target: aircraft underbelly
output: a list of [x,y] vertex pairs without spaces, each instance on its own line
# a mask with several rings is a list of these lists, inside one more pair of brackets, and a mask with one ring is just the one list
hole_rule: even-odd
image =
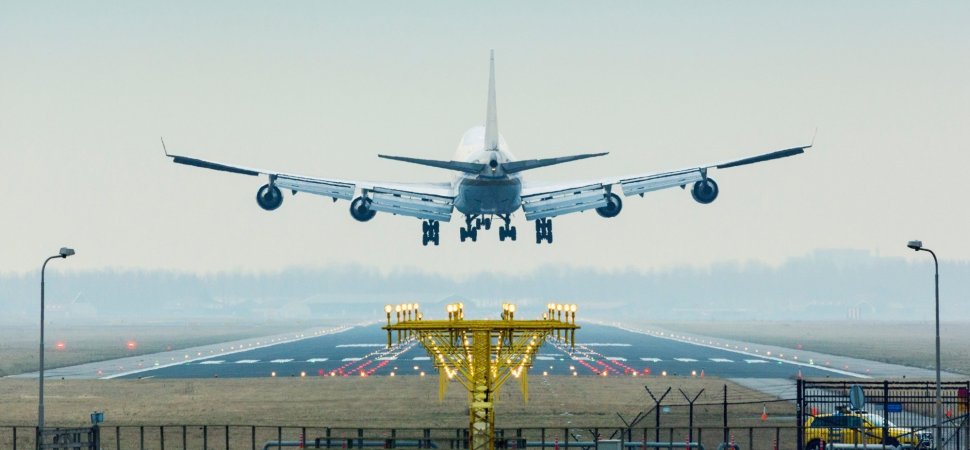
[[510,214],[519,208],[521,204],[521,181],[517,178],[510,178],[493,180],[469,178],[461,181],[458,187],[458,194],[455,200],[455,207],[462,213],[467,215],[478,214]]

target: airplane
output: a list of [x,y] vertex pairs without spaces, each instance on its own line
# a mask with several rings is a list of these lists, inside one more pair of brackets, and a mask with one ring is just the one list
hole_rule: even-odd
[[674,171],[610,177],[584,181],[545,183],[528,182],[522,176],[525,171],[604,155],[608,153],[592,153],[541,159],[516,160],[498,130],[495,81],[495,59],[493,50],[490,55],[490,67],[485,126],[472,127],[462,137],[452,160],[436,160],[378,154],[382,158],[458,172],[451,182],[405,183],[335,179],[298,175],[269,170],[255,169],[169,154],[162,139],[163,151],[174,163],[251,176],[266,176],[269,181],[258,189],[256,199],[259,206],[268,212],[279,208],[283,201],[282,191],[303,192],[350,201],[350,216],[361,222],[371,221],[378,212],[418,218],[422,221],[422,244],[440,245],[440,222],[449,222],[455,209],[464,216],[465,225],[460,228],[460,241],[477,241],[479,231],[491,229],[493,217],[504,221],[498,230],[499,241],[516,240],[518,231],[512,223],[512,215],[521,208],[527,221],[535,221],[535,243],[553,243],[552,218],[593,209],[604,218],[616,217],[622,211],[623,203],[616,188],[626,197],[668,188],[692,186],[691,195],[698,203],[709,204],[719,196],[719,186],[707,173],[712,169],[725,169],[802,154],[815,143],[781,150],[724,163],[705,165]]

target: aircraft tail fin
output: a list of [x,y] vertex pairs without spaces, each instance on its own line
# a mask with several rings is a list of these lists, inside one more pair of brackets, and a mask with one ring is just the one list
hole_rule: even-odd
[[517,161],[507,162],[502,164],[503,170],[507,173],[515,173],[533,169],[589,158],[601,156],[609,154],[605,152],[604,153],[584,154],[560,157]]
[[499,137],[497,121],[496,93],[495,84],[495,73],[494,50],[490,50],[490,69],[487,108],[487,114],[485,128],[485,136],[484,138],[485,150],[498,150],[499,142]]

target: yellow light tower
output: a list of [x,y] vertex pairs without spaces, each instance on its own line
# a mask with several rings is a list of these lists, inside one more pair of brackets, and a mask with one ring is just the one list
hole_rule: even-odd
[[[453,303],[446,306],[448,320],[423,320],[422,314],[416,314],[413,320],[408,316],[384,327],[388,334],[389,348],[393,331],[397,331],[399,345],[402,331],[417,338],[425,347],[439,373],[439,398],[443,399],[448,381],[455,378],[470,392],[470,406],[469,449],[474,450],[494,450],[494,405],[499,388],[511,377],[519,380],[524,400],[528,401],[528,371],[540,346],[548,338],[564,339],[574,345],[576,329],[581,328],[575,324],[576,305],[547,305],[548,310],[541,320],[515,320],[516,305],[503,302],[501,320],[465,320],[463,303]],[[565,320],[561,317],[563,310],[567,312]],[[391,310],[389,304],[384,311]]]

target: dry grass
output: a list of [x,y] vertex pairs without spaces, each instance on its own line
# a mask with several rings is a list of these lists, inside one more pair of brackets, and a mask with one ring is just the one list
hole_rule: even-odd
[[[400,376],[396,377],[217,379],[172,380],[51,380],[46,383],[45,399],[48,424],[70,426],[84,425],[91,410],[104,410],[107,425],[225,424],[354,427],[457,427],[467,427],[467,394],[459,383],[450,383],[445,400],[438,402],[436,377]],[[500,427],[617,427],[622,425],[618,412],[628,419],[653,405],[644,388],[645,383],[656,393],[673,388],[664,404],[686,405],[679,388],[692,395],[705,388],[705,394],[697,403],[719,402],[724,384],[728,384],[730,399],[768,399],[765,395],[713,378],[558,377],[532,377],[530,385],[530,402],[523,402],[517,383],[511,382],[502,388],[496,408],[496,425]],[[0,424],[30,424],[36,422],[37,384],[34,380],[0,379]],[[761,403],[730,407],[732,426],[760,424]],[[722,422],[720,404],[695,407],[695,425],[716,426]],[[663,416],[663,426],[686,426],[687,406],[675,406]],[[793,407],[787,403],[768,403],[769,414],[776,416],[792,415]]]
[[[269,335],[317,326],[321,324],[264,323],[241,326],[237,323],[199,323],[187,322],[176,324],[158,324],[89,326],[64,325],[48,326],[46,332],[46,342],[45,365],[48,369],[124,357]],[[38,341],[39,331],[36,327],[4,326],[0,328],[0,376],[36,371],[38,367]],[[133,351],[126,346],[129,341],[135,341],[137,346]],[[56,349],[57,341],[65,344],[65,349]]]
[[[935,330],[933,323],[901,322],[875,322],[853,321],[819,322],[728,322],[706,323],[690,322],[657,324],[667,329],[770,345],[776,345],[813,351],[931,369],[935,368],[935,354],[934,350]],[[941,326],[941,361],[943,370],[970,375],[970,323],[943,322]]]

